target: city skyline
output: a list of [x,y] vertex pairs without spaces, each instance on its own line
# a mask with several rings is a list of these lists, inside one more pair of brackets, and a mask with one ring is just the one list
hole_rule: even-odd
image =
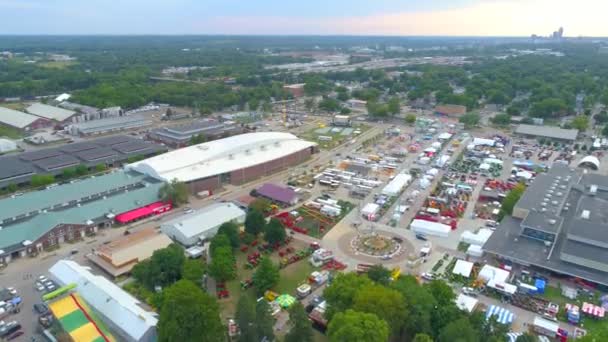
[[128,0],[120,3],[121,9],[117,11],[115,3],[103,0],[82,1],[68,0],[45,1],[41,0],[0,0],[0,10],[3,14],[3,24],[0,28],[0,34],[169,34],[288,35],[383,35],[406,36],[529,36],[533,34],[540,36],[549,36],[560,27],[566,28],[565,36],[572,37],[582,36],[599,37],[608,36],[608,25],[603,25],[603,13],[608,12],[608,3],[601,0],[581,0],[576,2],[561,0],[433,0],[424,2],[409,0],[400,1],[388,0],[371,1],[361,0],[338,0],[327,2],[312,0],[305,2],[287,3],[276,0],[245,1],[239,0],[177,0],[168,2],[157,0]]

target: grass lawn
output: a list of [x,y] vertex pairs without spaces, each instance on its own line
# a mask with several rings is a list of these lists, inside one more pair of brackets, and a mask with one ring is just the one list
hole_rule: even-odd
[[304,282],[311,273],[316,270],[308,261],[306,258],[296,263],[290,265],[280,271],[281,277],[275,289],[276,292],[282,294],[286,293],[294,295],[297,287]]
[[[327,126],[323,128],[319,127],[316,127],[305,133],[302,136],[304,139],[316,142],[321,149],[331,149],[345,142],[349,139],[355,138],[357,136],[353,134],[343,135],[341,134],[343,129],[349,129],[353,131],[358,130],[362,133],[369,129],[371,127],[363,124],[355,124],[351,127],[346,127],[341,130],[335,133],[331,132],[332,126]],[[318,139],[322,136],[332,137],[332,140],[327,141]]]
[[[582,302],[598,303],[597,292],[594,298],[589,298],[583,294],[579,294],[578,299],[574,300],[564,297],[561,293],[561,289],[553,286],[547,286],[542,297],[560,306],[560,311],[557,317],[560,321],[567,322],[567,318],[564,310],[566,303],[575,304],[582,308]],[[586,316],[582,314],[579,326],[589,332],[599,329],[607,324],[605,320],[597,320]]]
[[22,137],[22,134],[18,129],[3,125],[0,125],[0,137],[7,137],[13,139],[18,139]]

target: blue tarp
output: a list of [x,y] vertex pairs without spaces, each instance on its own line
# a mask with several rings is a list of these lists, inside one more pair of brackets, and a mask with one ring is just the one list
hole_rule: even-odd
[[535,280],[535,286],[538,290],[539,295],[540,294],[544,294],[546,285],[546,281],[538,278],[538,279]]
[[10,302],[15,306],[19,305],[22,301],[22,298],[20,297],[15,297],[11,299]]
[[491,316],[496,316],[496,318],[498,323],[510,325],[513,322],[514,318],[514,314],[510,311],[504,308],[494,305],[492,305],[487,309],[486,314],[486,319],[490,319]]

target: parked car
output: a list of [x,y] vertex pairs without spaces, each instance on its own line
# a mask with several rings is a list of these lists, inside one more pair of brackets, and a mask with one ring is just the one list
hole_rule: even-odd
[[478,293],[474,288],[468,287],[463,287],[462,289],[462,293],[469,296],[474,297],[475,297],[479,294]]
[[48,312],[49,310],[48,306],[46,304],[42,303],[38,303],[33,305],[34,310],[39,314],[44,314]]
[[45,286],[41,283],[37,281],[36,283],[35,281],[35,286],[34,286],[37,291],[41,292],[45,290]]
[[10,287],[6,288],[9,292],[11,295],[16,296],[17,294],[17,290],[13,287]]
[[21,329],[21,325],[16,321],[13,321],[0,326],[0,337],[5,337]]
[[435,279],[436,278],[435,274],[434,274],[430,272],[425,272],[421,274],[421,277],[426,280],[428,280],[430,281]]
[[425,241],[427,241],[427,239],[425,235],[420,234],[416,234],[415,237],[420,240]]

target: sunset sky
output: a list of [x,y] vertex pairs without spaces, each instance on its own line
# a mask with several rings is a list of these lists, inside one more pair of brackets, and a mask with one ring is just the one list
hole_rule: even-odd
[[300,1],[278,0],[50,0],[0,0],[0,34],[235,34],[396,35],[475,36],[528,36],[533,33],[546,36],[562,25],[565,29],[565,36],[608,36],[608,0],[376,0],[308,0]]

